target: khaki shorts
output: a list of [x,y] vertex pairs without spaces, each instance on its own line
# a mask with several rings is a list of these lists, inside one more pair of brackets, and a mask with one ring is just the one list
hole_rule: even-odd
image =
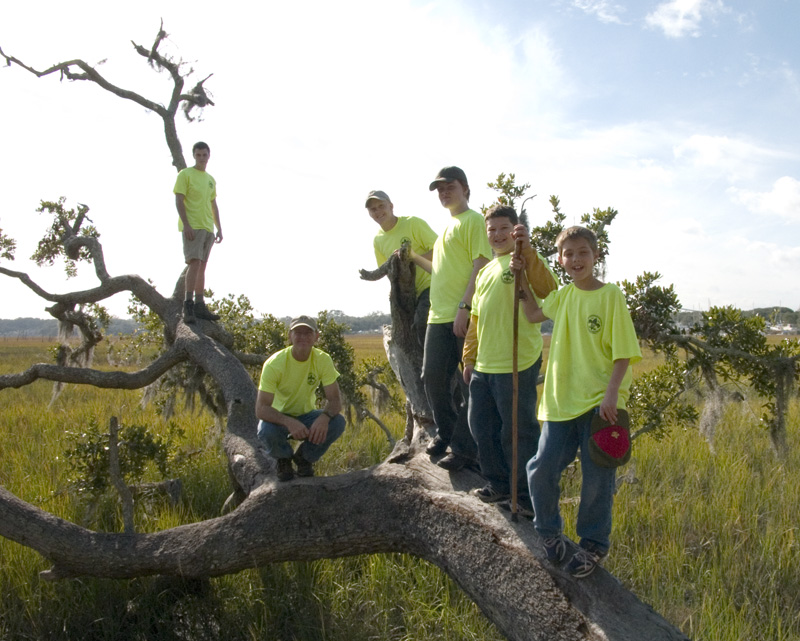
[[203,262],[207,262],[212,248],[215,241],[215,234],[203,229],[194,229],[194,239],[190,241],[182,234],[183,242],[183,249],[185,260],[187,264],[192,260],[199,260]]

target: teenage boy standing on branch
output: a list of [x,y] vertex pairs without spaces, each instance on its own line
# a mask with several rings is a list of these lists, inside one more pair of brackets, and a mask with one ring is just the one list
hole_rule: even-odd
[[[482,475],[488,484],[473,492],[479,499],[490,504],[511,499],[513,483],[518,489],[520,510],[523,515],[532,513],[525,464],[536,453],[540,432],[536,416],[537,393],[536,388],[540,369],[543,342],[539,325],[526,317],[539,307],[533,301],[534,294],[540,301],[557,288],[556,278],[544,259],[533,250],[526,228],[518,223],[517,213],[511,206],[495,205],[485,213],[486,234],[496,257],[478,273],[469,326],[463,352],[464,381],[469,384],[468,419],[470,430],[477,444]],[[518,355],[518,437],[516,479],[512,479],[513,459],[513,356],[515,347]],[[515,276],[509,264],[518,241],[520,245],[520,256],[525,270],[521,276],[521,298],[515,291]],[[515,304],[522,313],[518,323],[517,345],[513,346]]]
[[438,433],[428,446],[426,451],[432,456],[441,456],[450,447],[451,453],[438,461],[438,465],[453,472],[476,462],[477,449],[467,423],[468,388],[461,376],[457,377],[461,394],[454,397],[451,382],[458,369],[468,325],[477,272],[490,261],[492,255],[485,230],[483,217],[468,206],[470,191],[464,170],[451,165],[442,169],[429,187],[430,191],[437,190],[440,202],[449,212],[451,217],[446,228],[434,245],[432,262],[420,261],[412,255],[412,261],[431,271],[430,308],[423,358],[423,383]]
[[551,317],[554,322],[539,418],[544,421],[537,453],[528,463],[527,469],[532,500],[535,512],[534,527],[542,538],[548,560],[561,563],[567,552],[559,506],[561,475],[580,449],[582,483],[576,530],[580,539],[579,548],[565,569],[578,579],[590,575],[609,550],[615,485],[615,468],[598,465],[591,457],[589,444],[593,419],[597,414],[610,424],[616,424],[619,412],[625,409],[632,380],[631,364],[641,361],[641,351],[624,295],[616,285],[602,282],[594,276],[593,267],[599,256],[596,235],[587,228],[576,226],[563,230],[556,240],[559,261],[573,282],[548,296],[532,317],[536,323]]
[[[193,147],[194,166],[183,169],[178,175],[174,189],[176,207],[179,217],[179,229],[182,233],[185,262],[188,266],[185,278],[184,322],[193,324],[196,318],[215,321],[221,318],[207,309],[204,300],[205,270],[213,244],[221,242],[223,238],[218,207],[216,201],[216,180],[205,170],[210,157],[210,147],[204,142],[197,142]],[[215,224],[218,230],[214,233]]]
[[[437,235],[424,220],[413,216],[397,217],[394,212],[394,206],[386,192],[378,190],[369,191],[365,205],[371,218],[380,225],[381,229],[374,238],[374,249],[378,266],[382,265],[404,242],[408,241],[413,252],[429,262],[432,257],[432,251]],[[424,346],[430,302],[430,273],[424,269],[415,269],[416,308],[412,327],[418,339],[420,347]]]

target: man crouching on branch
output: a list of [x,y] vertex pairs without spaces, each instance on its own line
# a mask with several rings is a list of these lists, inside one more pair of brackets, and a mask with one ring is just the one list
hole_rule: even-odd
[[[326,352],[314,347],[319,337],[316,320],[307,316],[299,316],[291,321],[289,333],[290,346],[272,355],[263,365],[256,405],[256,415],[259,420],[257,435],[265,446],[269,455],[278,461],[278,481],[290,481],[295,474],[293,463],[297,467],[297,476],[308,477],[315,475],[313,465],[344,432],[345,420],[341,413],[340,391],[337,381],[339,375],[330,356]],[[316,391],[321,383],[326,399],[325,407],[316,409]],[[289,439],[302,441],[295,452]]]

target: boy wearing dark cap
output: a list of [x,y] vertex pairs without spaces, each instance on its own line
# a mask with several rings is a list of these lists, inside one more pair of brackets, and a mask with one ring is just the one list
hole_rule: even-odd
[[449,444],[451,452],[437,463],[440,466],[453,472],[476,462],[477,449],[467,424],[468,387],[458,375],[460,398],[454,398],[451,382],[460,362],[470,314],[477,273],[493,256],[486,234],[483,217],[468,206],[470,191],[465,172],[457,166],[444,167],[429,185],[430,191],[438,191],[440,203],[449,211],[451,217],[446,228],[434,245],[432,260],[426,264],[431,273],[430,307],[423,360],[423,382],[438,433],[428,446],[427,451],[432,457],[444,454]]
[[[437,235],[424,220],[417,217],[399,217],[394,214],[393,204],[385,191],[373,190],[367,196],[365,205],[371,218],[380,225],[381,229],[374,238],[374,250],[378,266],[382,265],[407,240],[410,244],[412,260],[415,255],[429,262],[432,257],[432,251]],[[418,268],[415,272],[416,305],[413,326],[421,348],[424,347],[430,301],[429,291],[431,278],[429,272]]]
[[[266,447],[268,454],[278,461],[278,481],[290,481],[294,475],[293,462],[297,466],[297,476],[308,477],[315,475],[313,465],[345,430],[345,420],[341,413],[340,393],[337,381],[339,375],[330,356],[314,346],[319,338],[316,320],[307,316],[299,316],[291,321],[289,333],[290,346],[272,355],[263,365],[256,405],[256,416],[260,419],[257,435]],[[321,384],[327,401],[322,409],[316,408],[316,390]],[[295,452],[288,439],[303,441]]]

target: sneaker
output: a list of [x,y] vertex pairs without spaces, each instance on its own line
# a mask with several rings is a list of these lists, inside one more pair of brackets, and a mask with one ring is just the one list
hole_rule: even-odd
[[472,491],[472,494],[485,503],[495,503],[501,501],[507,500],[510,498],[510,494],[497,491],[491,484],[488,484],[483,487]]
[[592,574],[595,569],[602,559],[603,555],[598,552],[596,548],[589,549],[588,547],[579,546],[578,550],[567,565],[565,570],[575,578],[584,578]]
[[314,477],[314,468],[313,463],[309,462],[301,455],[296,451],[292,458],[292,459],[297,469],[297,477]]
[[294,476],[294,470],[292,464],[292,460],[288,458],[279,458],[277,461],[277,477],[279,481],[290,481]]
[[558,537],[545,538],[542,541],[545,552],[546,552],[547,560],[552,563],[559,563],[563,561],[566,555],[566,543],[561,535],[557,536]]
[[220,316],[211,312],[207,307],[203,301],[196,301],[194,304],[194,311],[196,318],[212,321],[216,321],[220,319]]
[[196,318],[194,310],[194,302],[189,300],[185,300],[183,310],[183,319],[186,324],[193,324],[196,322]]
[[437,434],[426,447],[426,453],[431,456],[435,457],[443,455],[447,451],[448,443]]
[[464,468],[467,464],[471,462],[471,459],[462,455],[450,452],[450,453],[437,462],[437,465],[442,468],[452,472],[459,471]]
[[[530,505],[530,501],[520,497],[517,504],[517,514],[529,520],[533,520],[534,516],[534,512]],[[497,503],[500,508],[510,512],[512,508],[510,499],[506,500],[503,500]]]

